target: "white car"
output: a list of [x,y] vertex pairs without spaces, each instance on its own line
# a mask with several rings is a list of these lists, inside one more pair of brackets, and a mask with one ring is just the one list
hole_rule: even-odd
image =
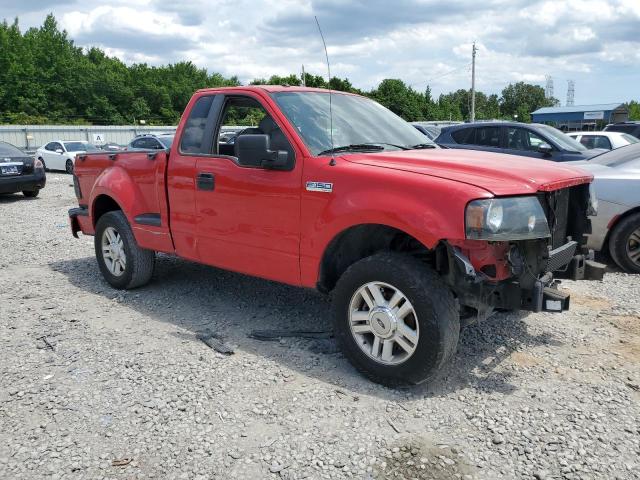
[[89,152],[101,151],[92,144],[86,141],[64,141],[52,141],[41,147],[36,150],[35,157],[43,162],[46,169],[53,170],[63,170],[70,174],[73,173],[75,157],[78,154]]
[[638,138],[623,132],[605,131],[585,131],[581,132],[570,132],[566,134],[578,141],[588,149],[600,148],[610,150],[622,147],[631,144],[640,142]]

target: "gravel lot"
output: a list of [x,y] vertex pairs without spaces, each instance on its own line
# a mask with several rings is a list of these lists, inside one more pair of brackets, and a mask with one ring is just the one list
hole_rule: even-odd
[[[34,201],[16,195],[0,197],[1,232],[0,243],[0,323],[0,479],[41,478],[147,478],[170,479],[354,478],[485,479],[501,478],[640,479],[640,277],[610,272],[604,282],[563,283],[573,294],[570,314],[501,314],[463,331],[457,359],[435,384],[399,390],[386,389],[360,378],[340,354],[331,340],[290,338],[266,343],[246,336],[252,329],[329,329],[330,315],[327,300],[318,294],[214,269],[165,256],[159,257],[153,283],[139,290],[119,293],[107,286],[97,270],[91,237],[72,238],[68,227],[67,209],[76,204],[69,175],[48,173],[48,185]],[[195,337],[206,330],[220,334],[237,350],[229,357],[213,351]]]

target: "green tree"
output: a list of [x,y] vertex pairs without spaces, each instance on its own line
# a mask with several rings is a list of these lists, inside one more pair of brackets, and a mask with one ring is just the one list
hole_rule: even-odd
[[530,122],[531,118],[530,113],[542,107],[552,106],[556,103],[556,99],[549,99],[545,97],[545,92],[542,87],[522,82],[518,82],[514,84],[510,84],[502,91],[502,95],[499,101],[501,115],[508,118],[513,118],[516,114],[519,121],[526,122]]
[[627,103],[627,105],[629,110],[629,119],[632,120],[640,120],[640,103],[637,101],[633,100]]

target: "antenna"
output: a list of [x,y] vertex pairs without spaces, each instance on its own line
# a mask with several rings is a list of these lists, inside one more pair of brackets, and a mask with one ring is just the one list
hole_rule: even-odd
[[[330,68],[330,64],[325,40],[318,20],[317,16],[314,16],[320,35],[322,40],[326,58],[328,75],[328,79],[327,84],[329,88],[329,116],[330,138],[331,148],[333,151],[334,145],[333,141],[332,110],[332,97],[330,83],[331,77]],[[335,159],[332,152],[332,157],[330,163],[331,167],[335,165]]]
[[575,84],[574,80],[568,80],[568,86],[567,95],[566,106],[574,106]]

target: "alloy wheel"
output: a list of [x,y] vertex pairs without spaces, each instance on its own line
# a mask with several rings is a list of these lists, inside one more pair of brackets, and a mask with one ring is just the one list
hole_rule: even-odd
[[127,261],[126,253],[124,249],[123,239],[114,227],[107,227],[103,232],[101,245],[104,262],[107,268],[112,275],[119,277],[125,272]]
[[408,298],[396,287],[382,282],[370,282],[357,289],[351,300],[349,308],[349,325],[356,342],[362,351],[376,362],[387,365],[398,365],[408,360],[416,350],[419,339],[419,325],[415,310]]

